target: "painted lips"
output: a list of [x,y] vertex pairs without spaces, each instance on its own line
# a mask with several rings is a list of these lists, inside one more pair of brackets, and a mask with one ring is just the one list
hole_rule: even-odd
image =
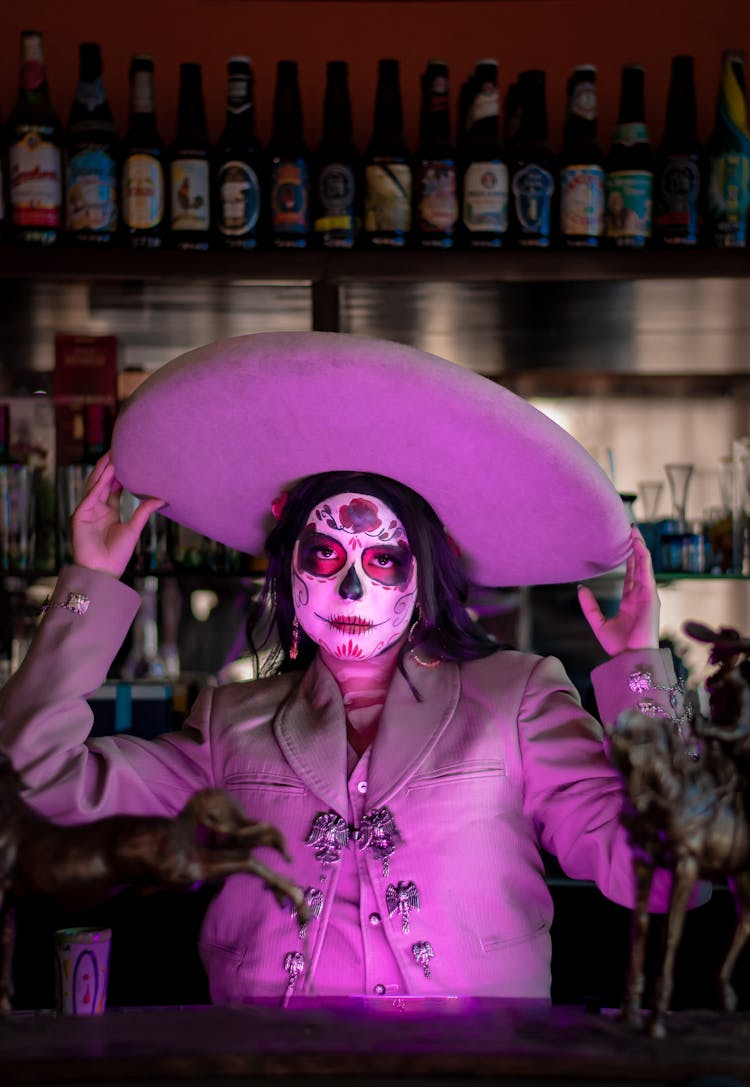
[[354,616],[336,615],[335,616],[327,617],[325,621],[334,629],[345,634],[360,634],[371,630],[377,625],[370,620]]

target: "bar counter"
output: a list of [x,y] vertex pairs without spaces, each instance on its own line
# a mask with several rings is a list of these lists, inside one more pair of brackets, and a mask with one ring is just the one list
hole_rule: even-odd
[[711,1076],[710,1083],[750,1084],[750,1012],[723,1015],[713,1011],[682,1011],[670,1013],[667,1039],[656,1040],[620,1025],[615,1011],[588,1015],[583,1009],[535,1002],[456,998],[354,998],[341,1000],[300,1000],[287,1009],[260,1005],[224,1007],[204,1006],[112,1009],[99,1017],[61,1017],[52,1012],[17,1012],[0,1022],[0,1083],[7,1087],[18,1085],[193,1084],[210,1087],[242,1082],[252,1086],[307,1081],[364,1087],[418,1083],[453,1087],[484,1082],[527,1087],[548,1087],[552,1084],[657,1087],[690,1083]]

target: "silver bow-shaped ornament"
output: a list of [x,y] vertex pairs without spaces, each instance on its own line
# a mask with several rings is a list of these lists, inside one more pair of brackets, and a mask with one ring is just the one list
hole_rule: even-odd
[[306,842],[314,851],[314,856],[324,865],[329,865],[339,862],[342,852],[347,846],[349,838],[349,830],[345,820],[336,813],[332,812],[320,813],[315,817]]

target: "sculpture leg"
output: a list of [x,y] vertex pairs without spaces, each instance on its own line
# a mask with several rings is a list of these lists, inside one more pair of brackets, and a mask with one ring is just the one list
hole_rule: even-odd
[[13,984],[13,964],[15,940],[15,910],[8,900],[7,893],[0,891],[0,1016],[8,1016],[12,1010]]
[[685,915],[688,903],[698,877],[698,865],[693,857],[684,857],[679,859],[675,867],[671,898],[667,922],[665,946],[658,978],[655,987],[652,1012],[649,1023],[649,1033],[654,1037],[666,1037],[665,1017],[670,1005],[673,987],[674,964],[683,931]]
[[642,1025],[640,1012],[645,984],[645,954],[649,923],[648,904],[654,869],[649,864],[637,859],[634,863],[636,883],[636,898],[631,927],[631,950],[625,994],[620,1017],[629,1026],[638,1027]]
[[744,871],[729,882],[734,895],[738,918],[729,950],[722,964],[719,976],[719,995],[722,1009],[726,1011],[736,1011],[737,1001],[736,993],[730,982],[737,959],[750,935],[750,871]]

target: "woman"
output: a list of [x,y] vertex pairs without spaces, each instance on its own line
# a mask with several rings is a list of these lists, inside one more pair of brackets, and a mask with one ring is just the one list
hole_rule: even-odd
[[[498,648],[466,614],[467,565],[484,584],[557,579],[613,567],[630,550],[618,616],[605,620],[588,588],[579,590],[584,613],[611,659],[592,676],[600,710],[608,723],[630,705],[674,717],[682,701],[667,655],[658,652],[658,601],[647,549],[623,521],[622,505],[594,462],[554,424],[498,386],[412,349],[349,337],[301,335],[243,337],[194,352],[157,372],[121,415],[111,457],[98,462],[73,521],[74,565],[64,570],[24,665],[0,695],[0,742],[32,787],[32,802],[52,817],[70,821],[120,811],[175,814],[195,789],[217,784],[230,790],[253,816],[281,827],[291,856],[290,873],[305,890],[312,918],[304,928],[245,877],[231,877],[209,907],[200,939],[213,1000],[289,999],[295,994],[459,994],[545,998],[549,994],[551,905],[539,848],[553,852],[571,878],[591,878],[614,900],[630,905],[634,894],[630,853],[620,819],[621,785],[603,750],[601,728],[585,711],[558,661]],[[146,520],[157,508],[225,542],[254,551],[265,508],[277,519],[265,542],[270,564],[264,601],[285,661],[279,675],[204,691],[182,730],[152,741],[115,737],[86,741],[92,716],[84,698],[100,685],[138,607],[138,595],[119,581]],[[524,502],[537,503],[542,478],[548,530],[542,540],[523,537]],[[163,496],[144,499],[128,524],[119,519],[121,477],[132,491]],[[492,452],[494,467],[473,478],[464,469]],[[346,473],[332,467],[345,456],[364,469]],[[581,539],[581,509],[594,539]],[[353,404],[358,410],[356,442],[350,436]],[[442,503],[441,517],[420,491]],[[492,511],[500,487],[502,519]],[[287,494],[277,483],[297,478]],[[279,394],[287,381],[294,402]]]

